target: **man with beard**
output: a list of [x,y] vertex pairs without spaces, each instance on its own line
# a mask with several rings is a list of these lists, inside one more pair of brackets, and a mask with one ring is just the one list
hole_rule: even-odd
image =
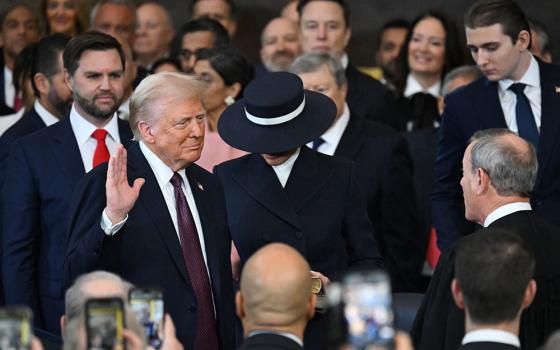
[[3,276],[6,304],[25,304],[33,309],[35,325],[48,331],[59,334],[59,319],[64,311],[63,288],[63,268],[68,211],[74,187],[83,175],[97,165],[109,159],[109,154],[114,151],[119,143],[130,144],[132,134],[128,125],[117,118],[115,112],[123,97],[123,76],[125,56],[119,42],[110,36],[96,32],[89,32],[77,36],[68,42],[63,54],[65,83],[72,92],[74,101],[68,118],[45,129],[14,141],[6,167],[3,194]]
[[271,19],[265,27],[262,33],[261,40],[261,46],[260,55],[262,64],[255,66],[255,74],[259,75],[267,72],[286,71],[295,58],[301,54],[301,48],[299,43],[298,28],[298,24],[288,19],[281,17]]

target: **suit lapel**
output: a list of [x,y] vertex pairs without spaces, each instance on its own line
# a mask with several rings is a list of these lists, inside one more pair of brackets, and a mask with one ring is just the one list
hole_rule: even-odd
[[145,178],[145,183],[141,189],[139,200],[144,207],[144,211],[150,215],[158,232],[162,238],[172,258],[185,281],[190,284],[179,240],[164,198],[155,176],[148,163],[141,151],[138,142],[132,144],[128,151],[128,164],[129,172],[128,177],[130,182],[137,178]]
[[296,213],[304,207],[316,194],[332,175],[332,168],[328,167],[323,163],[319,162],[318,155],[319,154],[302,145],[300,153],[294,165],[285,188],[289,198],[295,209]]
[[248,160],[247,164],[247,168],[237,173],[232,174],[233,179],[253,198],[271,212],[296,228],[301,229],[299,220],[289,200],[285,190],[282,187],[274,171],[264,160],[259,154],[252,154]]
[[125,148],[128,148],[132,143],[133,145],[133,136],[132,132],[128,123],[120,119],[118,119],[118,123],[119,135],[121,143]]
[[52,126],[52,131],[53,135],[52,140],[52,152],[59,169],[66,177],[68,181],[66,181],[72,191],[81,178],[85,175],[85,170],[77,142],[70,123],[70,118],[66,117],[64,120]]
[[560,87],[560,79],[550,67],[549,65],[539,62],[541,85],[541,123],[538,155],[539,163],[539,175],[537,179],[537,186],[551,156],[559,156],[554,153],[556,149],[555,145],[558,141],[558,136],[560,132],[560,119],[558,113],[560,113],[560,94],[556,93],[556,87]]
[[353,159],[360,149],[363,143],[363,125],[364,123],[362,119],[354,115],[351,115],[348,125],[343,133],[338,145],[334,154],[335,156],[339,156],[346,159]]
[[487,79],[484,80],[482,89],[483,89],[482,93],[478,94],[480,100],[475,103],[479,111],[478,116],[480,129],[497,128],[507,128],[507,125],[505,121],[505,117],[502,109],[498,94],[498,87],[496,82],[492,82]]

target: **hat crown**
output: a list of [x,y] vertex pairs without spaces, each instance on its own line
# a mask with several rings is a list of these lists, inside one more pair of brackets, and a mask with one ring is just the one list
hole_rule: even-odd
[[248,85],[244,92],[244,99],[246,112],[258,118],[269,119],[283,116],[293,112],[304,102],[304,93],[303,84],[301,80],[298,76],[291,73],[283,72],[276,72],[270,73],[256,79]]

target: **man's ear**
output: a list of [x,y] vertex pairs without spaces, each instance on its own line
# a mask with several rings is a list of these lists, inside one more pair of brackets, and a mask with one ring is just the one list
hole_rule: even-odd
[[530,33],[526,30],[521,30],[518,35],[516,45],[519,47],[520,51],[526,50],[527,49],[528,50],[529,48],[531,37]]
[[33,77],[33,82],[38,91],[43,95],[47,95],[50,89],[50,82],[46,76],[42,73],[36,73]]
[[453,298],[455,302],[455,303],[459,309],[463,310],[465,309],[465,305],[463,295],[461,290],[460,285],[457,279],[453,279],[451,286],[451,290]]
[[317,295],[313,293],[311,293],[311,295],[307,304],[306,311],[306,316],[308,321],[310,320],[314,317],[315,313],[315,308],[317,300]]
[[64,79],[65,83],[70,91],[73,92],[72,85],[72,78],[67,69],[64,69]]
[[237,291],[235,297],[236,315],[241,319],[245,318],[244,303],[243,297],[240,291]]
[[63,314],[60,318],[60,326],[62,334],[64,335],[64,331],[66,326],[66,316],[64,315]]
[[537,288],[536,280],[532,279],[527,286],[523,300],[522,305],[522,310],[526,309],[532,302],[536,294]]
[[489,176],[488,175],[483,169],[479,168],[476,169],[476,174],[478,178],[477,189],[476,191],[477,195],[480,195],[486,192],[487,192],[491,185],[491,181]]
[[143,141],[148,144],[153,144],[155,141],[152,128],[147,122],[143,121],[138,121],[137,127]]

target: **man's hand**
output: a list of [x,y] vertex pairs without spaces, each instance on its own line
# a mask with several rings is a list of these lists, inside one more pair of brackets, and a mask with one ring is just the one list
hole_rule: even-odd
[[173,322],[169,314],[165,315],[164,327],[163,332],[164,330],[163,342],[160,350],[183,350],[183,346],[177,338],[176,335],[176,330]]
[[115,152],[110,158],[108,165],[106,187],[107,206],[105,212],[113,224],[115,224],[125,219],[127,215],[134,205],[139,195],[139,191],[145,181],[143,178],[136,179],[132,187],[129,185],[127,177],[127,152],[122,145],[119,144]]

